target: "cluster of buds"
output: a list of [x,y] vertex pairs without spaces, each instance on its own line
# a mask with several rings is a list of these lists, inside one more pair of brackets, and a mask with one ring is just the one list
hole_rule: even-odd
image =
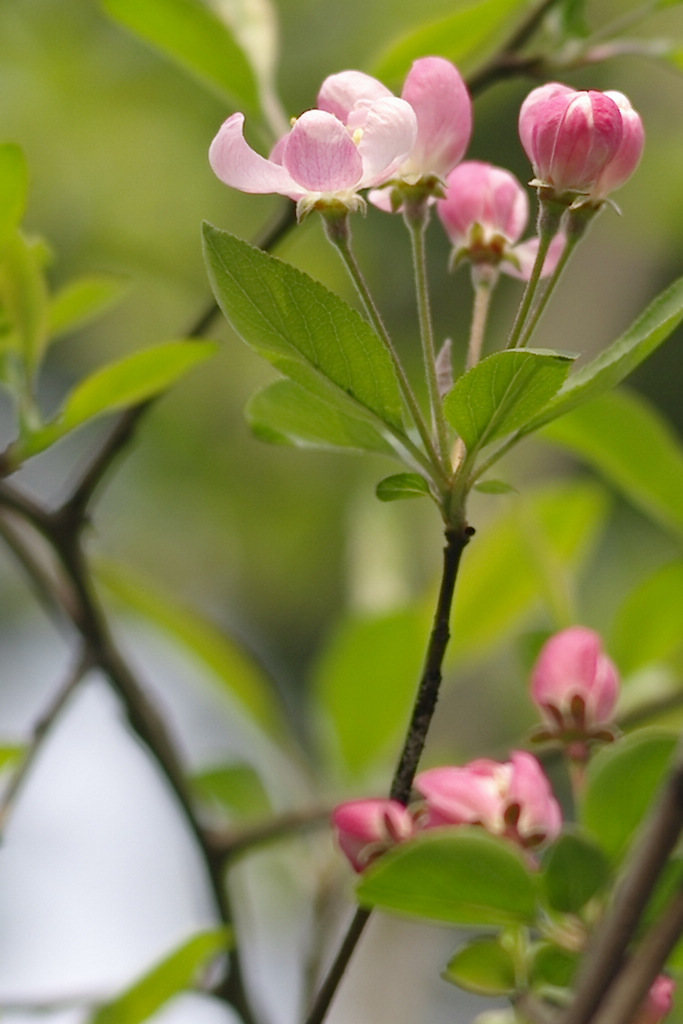
[[562,821],[560,808],[538,761],[529,752],[513,752],[510,762],[503,763],[481,758],[461,767],[448,766],[428,770],[415,777],[415,789],[422,799],[407,808],[394,800],[356,800],[340,805],[332,816],[339,845],[356,871],[362,871],[379,855],[389,848],[414,837],[420,831],[455,825],[479,825],[493,835],[507,837],[525,849],[531,849],[555,838],[559,833]]
[[[251,148],[243,136],[244,115],[237,113],[226,120],[210,146],[209,159],[213,170],[224,183],[247,193],[279,193],[296,201],[299,220],[314,208],[323,210],[343,208],[351,210],[365,207],[359,191],[386,187],[434,190],[465,153],[472,130],[472,102],[459,72],[451,62],[439,57],[427,57],[416,61],[407,77],[401,98],[395,97],[380,81],[359,71],[345,71],[326,78],[317,97],[317,108],[307,111],[293,121],[290,132],[279,140],[267,160]],[[402,199],[374,190],[370,199],[383,209],[399,209]]]

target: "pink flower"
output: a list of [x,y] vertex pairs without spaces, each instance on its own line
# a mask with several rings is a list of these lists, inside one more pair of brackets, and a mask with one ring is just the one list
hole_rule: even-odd
[[[452,63],[442,57],[424,57],[414,62],[404,84],[402,99],[410,104],[417,118],[417,134],[410,151],[395,170],[393,177],[397,183],[415,185],[419,182],[440,181],[462,159],[470,139],[472,127],[472,106],[468,91],[458,70]],[[318,106],[344,120],[352,106],[392,95],[378,80],[355,71],[346,71],[326,78],[318,97]],[[374,191],[369,198],[377,206],[388,211],[401,207],[392,203],[390,191]]]
[[615,665],[603,651],[600,635],[587,627],[575,626],[554,635],[543,647],[533,670],[531,688],[532,698],[552,728],[587,735],[593,730],[611,721],[618,696],[619,676]]
[[532,91],[522,105],[519,118],[519,131],[522,144],[531,161],[538,183],[550,187],[557,193],[578,193],[593,205],[601,202],[609,192],[623,184],[634,171],[642,153],[644,134],[640,118],[623,94],[592,91],[577,91],[558,83],[550,83]]
[[332,820],[336,831],[338,844],[356,871],[361,872],[378,856],[393,846],[412,837],[417,830],[413,817],[403,804],[391,799],[363,799],[340,804],[333,813]]
[[676,985],[672,979],[664,975],[659,975],[655,980],[645,1000],[633,1020],[632,1024],[657,1024],[671,1011],[673,1003],[673,995]]
[[277,143],[269,159],[265,159],[250,147],[243,135],[244,116],[238,112],[225,121],[210,147],[209,158],[212,169],[225,184],[249,193],[278,193],[297,201],[299,219],[316,206],[340,204],[354,210],[364,203],[357,193],[362,189],[378,185],[390,179],[412,148],[417,134],[416,116],[408,103],[390,95],[362,102],[346,111],[344,120],[327,111],[309,110],[295,120],[289,133]]
[[[529,203],[526,191],[515,177],[507,170],[478,161],[465,161],[454,168],[446,178],[446,197],[437,201],[437,213],[454,247],[453,253],[454,263],[466,257],[476,265],[487,264],[501,269],[513,276],[528,279],[532,269],[538,247],[538,238],[518,244],[529,219]],[[565,239],[559,234],[553,241],[542,273],[547,276],[554,270],[562,250]]]
[[513,752],[511,762],[501,763],[486,759],[476,760],[463,767],[445,767],[428,770],[416,776],[415,787],[426,800],[427,817],[425,827],[464,824],[478,824],[494,835],[506,835],[527,849],[558,836],[562,823],[561,812],[539,763],[533,756],[525,752]]

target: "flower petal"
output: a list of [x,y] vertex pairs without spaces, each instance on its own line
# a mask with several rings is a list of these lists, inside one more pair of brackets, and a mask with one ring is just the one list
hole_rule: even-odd
[[288,196],[293,199],[298,199],[303,194],[302,190],[282,166],[261,156],[248,145],[243,135],[244,114],[235,113],[224,122],[210,146],[209,153],[209,162],[215,174],[226,184],[243,192],[259,194],[276,193]]
[[[500,269],[510,276],[527,281],[531,275],[538,250],[539,238],[534,237],[516,245],[509,252],[515,258],[516,264],[505,259],[500,265]],[[562,254],[565,243],[565,235],[561,233],[553,238],[544,262],[542,273],[542,277],[546,277],[553,273]]]
[[363,113],[361,134],[358,149],[363,165],[362,187],[374,186],[389,180],[413,148],[418,129],[415,113],[410,105],[403,100],[392,96],[374,101]]
[[378,99],[392,96],[391,91],[378,80],[362,72],[354,70],[348,70],[329,76],[325,79],[318,94],[317,103],[318,108],[333,114],[344,123],[348,123],[349,115],[357,103],[364,101],[372,102]]
[[306,192],[331,193],[345,191],[357,187],[363,172],[363,162],[357,148],[345,126],[333,114],[318,110],[310,110],[301,115],[295,123],[282,152],[283,165],[297,184]]
[[415,61],[405,81],[402,96],[413,108],[417,116],[418,126],[418,137],[407,168],[402,169],[405,175],[425,176],[433,174],[443,178],[457,164],[464,154],[470,139],[472,128],[472,104],[467,88],[457,68],[449,61],[440,57],[426,57]]

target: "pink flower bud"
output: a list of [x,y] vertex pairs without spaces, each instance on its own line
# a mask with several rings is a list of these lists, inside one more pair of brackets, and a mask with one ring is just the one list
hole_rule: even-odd
[[672,979],[664,975],[659,975],[655,980],[645,1000],[633,1020],[632,1024],[657,1024],[671,1011],[673,1003],[673,995],[676,985]]
[[426,827],[463,824],[479,824],[492,834],[508,836],[527,849],[558,836],[562,822],[561,812],[539,763],[531,754],[519,751],[513,753],[510,763],[501,763],[486,759],[476,760],[463,767],[445,767],[428,770],[419,774],[415,781],[415,787],[426,800]]
[[622,94],[593,91],[580,92],[558,83],[551,83],[532,91],[522,105],[519,118],[520,138],[539,182],[554,189],[557,194],[573,192],[585,195],[588,201],[599,202],[612,190],[625,182],[635,169],[642,151],[644,137],[640,118]]
[[[497,267],[513,276],[528,278],[534,261],[539,239],[532,239],[517,245],[527,225],[529,214],[529,204],[526,190],[508,170],[479,161],[465,161],[452,170],[446,180],[446,197],[437,201],[437,213],[454,247],[455,260],[466,257],[476,264],[485,263]],[[560,234],[554,241],[543,268],[544,277],[554,270],[562,250],[564,239]]]
[[361,872],[378,856],[393,846],[412,837],[417,829],[412,815],[401,802],[388,799],[363,799],[340,804],[333,813],[332,819],[336,832],[338,844],[356,871]]
[[575,626],[556,634],[547,641],[540,653],[533,671],[531,688],[532,698],[552,727],[576,731],[584,735],[611,720],[618,696],[619,680],[617,669],[609,657],[603,652],[601,638],[596,632],[585,627]]

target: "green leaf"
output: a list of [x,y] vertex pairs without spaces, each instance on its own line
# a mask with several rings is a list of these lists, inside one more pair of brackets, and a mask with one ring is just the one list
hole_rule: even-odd
[[675,735],[654,729],[641,729],[598,751],[590,762],[587,775],[587,786],[581,806],[580,820],[608,855],[616,862],[623,857],[641,821],[650,808],[670,766],[677,741]]
[[610,864],[602,850],[586,837],[572,832],[565,832],[550,848],[543,859],[543,870],[541,885],[545,901],[551,909],[563,913],[577,913],[597,894],[607,885],[611,874]]
[[231,105],[235,105],[246,113],[257,114],[259,110],[258,91],[255,75],[242,49],[224,22],[202,0],[101,0],[107,13],[128,29],[172,59]]
[[439,55],[447,58],[459,66],[481,62],[489,50],[509,27],[509,23],[517,12],[523,11],[526,5],[523,0],[478,0],[473,3],[458,3],[454,12],[447,17],[420,26],[401,37],[387,48],[374,63],[374,74],[383,80],[398,83],[409,69],[414,60],[427,54]]
[[575,483],[554,485],[505,501],[506,508],[473,539],[464,555],[456,594],[454,628],[447,656],[448,662],[490,653],[513,631],[545,596],[550,574],[554,586],[569,567],[578,569],[606,520],[609,505],[606,493],[596,485]]
[[506,482],[494,479],[482,481],[474,485],[474,490],[488,494],[503,494],[516,493],[518,490]]
[[663,566],[650,575],[629,594],[618,610],[611,632],[608,649],[622,672],[627,675],[645,666],[658,663],[665,663],[683,647],[683,636],[681,630],[681,609],[683,605],[683,561],[679,560]]
[[192,782],[193,787],[204,802],[216,806],[231,817],[247,820],[265,817],[271,809],[270,801],[263,785],[256,771],[248,764],[231,764],[226,766],[206,771],[193,777]]
[[169,1000],[180,992],[194,987],[200,974],[219,953],[227,951],[228,933],[224,928],[198,933],[164,959],[138,980],[123,994],[100,1008],[90,1017],[89,1024],[140,1024],[154,1014]]
[[282,736],[286,728],[270,682],[256,660],[229,635],[182,603],[177,597],[161,593],[136,575],[117,566],[98,564],[98,578],[127,608],[131,609],[168,634],[172,640],[186,648],[208,669],[225,690],[258,725],[272,736]]
[[103,312],[120,298],[125,287],[124,281],[110,274],[89,274],[71,282],[51,297],[49,311],[50,336],[55,336],[78,328]]
[[201,362],[215,354],[218,346],[212,342],[172,341],[125,357],[96,371],[77,385],[67,397],[57,418],[19,444],[14,457],[19,461],[41,452],[71,431],[94,419],[145,401],[164,391]]
[[618,488],[637,508],[680,539],[683,535],[683,446],[667,421],[643,398],[623,389],[607,394],[576,410],[544,429],[543,437],[572,451],[599,471],[603,477]]
[[470,455],[479,448],[520,428],[546,406],[562,385],[567,375],[573,357],[548,352],[525,350],[509,350],[490,355],[460,377],[444,400],[444,414],[463,440]]
[[507,840],[492,837],[481,829],[460,826],[429,831],[383,855],[364,873],[357,890],[361,904],[414,917],[460,925],[504,926],[535,923],[536,880],[522,853]]
[[327,644],[316,667],[313,682],[317,705],[321,711],[332,751],[349,774],[357,776],[377,764],[399,732],[405,728],[419,680],[429,622],[420,610],[408,609],[402,611],[360,618],[355,617],[341,623]]
[[24,364],[27,381],[32,378],[40,363],[48,337],[48,296],[44,273],[46,250],[39,240],[29,239],[20,232],[16,231],[6,238],[0,257],[0,307],[6,331],[4,342],[0,334],[0,347],[10,348],[19,354]]
[[483,995],[500,996],[513,994],[517,987],[514,959],[509,950],[502,945],[499,937],[485,937],[472,940],[459,948],[449,962],[442,976],[446,980],[468,991]]
[[348,415],[343,409],[334,406],[292,381],[280,379],[253,396],[246,408],[246,418],[255,436],[266,442],[304,447],[380,452],[394,456],[394,451],[372,424]]
[[262,357],[319,398],[342,409],[346,414],[401,428],[402,404],[398,384],[390,357],[374,330],[359,314],[333,293],[301,271],[229,234],[205,224],[205,254],[214,291],[223,312],[237,333]]
[[28,188],[28,169],[23,152],[19,146],[11,143],[0,144],[0,248],[5,241],[20,225],[25,211]]
[[683,318],[683,278],[676,281],[656,298],[624,334],[587,365],[571,375],[564,386],[547,407],[518,432],[523,436],[560,417],[588,401],[610,390],[622,381],[670,336]]
[[0,747],[0,771],[4,771],[13,766],[15,762],[23,756],[25,751],[25,747],[20,745],[12,744],[2,744]]
[[571,953],[552,944],[543,942],[538,944],[534,951],[529,968],[529,975],[532,988],[539,989],[550,987],[554,989],[569,988],[573,982],[580,958],[578,953]]
[[429,486],[425,478],[418,474],[412,473],[402,473],[386,477],[377,484],[376,493],[379,500],[386,502],[418,497],[431,496]]

